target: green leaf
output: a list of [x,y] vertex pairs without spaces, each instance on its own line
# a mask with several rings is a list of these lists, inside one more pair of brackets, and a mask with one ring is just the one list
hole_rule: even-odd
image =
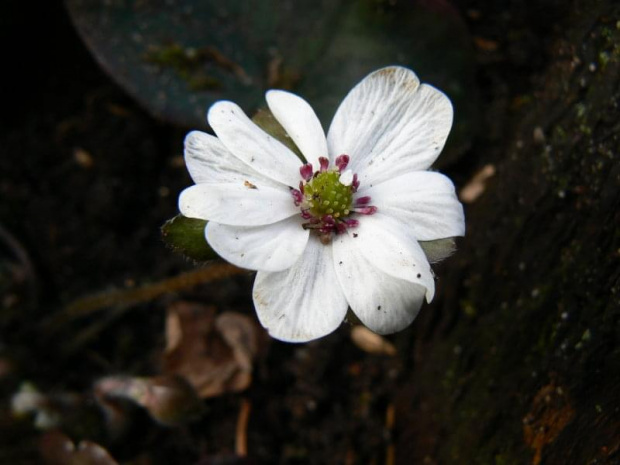
[[440,168],[456,161],[469,145],[478,127],[478,98],[476,90],[475,67],[476,62],[467,28],[458,11],[446,1],[331,0],[259,1],[177,0],[173,2],[126,0],[64,0],[78,31],[100,64],[114,79],[155,116],[182,126],[201,127],[205,125],[205,111],[215,101],[223,99],[234,101],[249,114],[264,104],[264,90],[275,88],[293,90],[311,104],[326,130],[339,104],[351,88],[370,72],[387,65],[402,65],[413,69],[421,80],[442,90],[450,97],[455,109],[454,126],[446,147],[435,165]]
[[167,222],[161,228],[163,239],[170,247],[192,259],[198,261],[204,261],[217,258],[219,257],[211,248],[207,242],[205,236],[205,228],[208,221],[199,219],[189,218],[182,215],[178,215]]
[[349,90],[367,74],[385,66],[402,65],[413,70],[421,80],[441,90],[450,98],[455,110],[454,124],[446,146],[435,164],[435,168],[441,168],[455,162],[468,147],[478,127],[478,100],[475,77],[475,62],[468,31],[457,10],[450,6],[449,2],[399,2],[368,0],[345,2],[338,19],[337,27],[333,29],[328,46],[321,55],[304,70],[303,79],[294,90],[311,104],[326,129],[340,103]]
[[65,0],[66,6],[79,33],[100,64],[116,81],[153,114],[163,119],[183,126],[198,127],[204,125],[206,109],[217,100],[230,99],[250,113],[261,104],[266,88],[290,88],[301,79],[303,70],[320,55],[327,45],[334,22],[345,0],[298,0],[291,2],[276,0],[200,0],[151,1],[135,0]]

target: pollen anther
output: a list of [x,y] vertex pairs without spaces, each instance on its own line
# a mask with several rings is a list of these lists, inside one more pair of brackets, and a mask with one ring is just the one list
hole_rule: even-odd
[[329,161],[326,157],[319,157],[319,169],[315,171],[310,163],[301,166],[300,173],[302,180],[299,185],[299,189],[290,188],[295,205],[300,207],[301,216],[306,222],[302,224],[303,228],[314,232],[324,244],[330,243],[332,235],[345,233],[349,228],[354,228],[359,225],[359,221],[349,216],[354,214],[369,215],[374,214],[377,210],[375,206],[369,205],[372,199],[368,196],[354,197],[360,185],[357,175],[346,169],[349,163],[349,155],[343,154],[336,158],[334,166],[330,168]]

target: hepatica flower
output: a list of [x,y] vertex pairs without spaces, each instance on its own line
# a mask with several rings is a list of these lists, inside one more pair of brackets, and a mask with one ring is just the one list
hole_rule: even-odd
[[352,89],[338,109],[326,135],[309,103],[288,91],[272,90],[266,94],[268,107],[306,159],[305,163],[283,144],[256,126],[234,102],[217,101],[208,111],[208,121],[217,137],[194,131],[185,140],[185,160],[195,184],[182,192],[178,203],[184,216],[209,220],[205,232],[208,243],[222,258],[237,266],[257,271],[252,297],[260,321],[273,337],[284,341],[301,342],[319,338],[335,330],[344,319],[349,306],[365,326],[380,334],[394,333],[411,324],[425,299],[430,303],[435,291],[433,272],[420,242],[464,235],[464,214],[449,178],[428,169],[440,154],[452,125],[453,111],[449,100],[442,92],[420,82],[414,73],[406,68],[390,67],[373,72]]

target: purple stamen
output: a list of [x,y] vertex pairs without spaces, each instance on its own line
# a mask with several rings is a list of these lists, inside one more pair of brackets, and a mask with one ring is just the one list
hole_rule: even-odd
[[[360,223],[358,219],[354,219],[348,216],[352,213],[363,215],[372,215],[377,211],[377,207],[371,205],[371,196],[363,196],[353,199],[353,206],[343,205],[338,206],[338,202],[343,194],[339,194],[338,201],[334,201],[334,207],[328,211],[335,211],[335,214],[328,214],[316,213],[316,211],[325,212],[330,201],[322,202],[321,193],[313,193],[311,197],[306,197],[307,192],[306,185],[310,183],[321,174],[329,170],[330,160],[326,157],[318,157],[319,169],[314,173],[312,163],[307,163],[301,166],[299,170],[302,178],[298,189],[290,188],[296,206],[300,206],[300,215],[304,221],[302,225],[304,229],[314,231],[318,236],[322,243],[329,244],[333,235],[346,233],[348,229],[358,227]],[[333,162],[339,173],[347,173],[348,180],[344,181],[339,178],[340,183],[344,186],[350,186],[350,194],[358,191],[360,184],[357,174],[353,174],[351,181],[350,171],[346,171],[351,158],[345,154],[340,154]],[[332,176],[335,169],[331,169],[329,176]],[[315,202],[320,202],[320,206]],[[336,194],[335,190],[332,195]]]
[[324,172],[327,171],[329,164],[329,160],[325,157],[319,157],[320,168],[320,172]]
[[312,178],[313,174],[313,168],[311,163],[303,164],[300,168],[300,172],[301,176],[305,181],[309,181]]
[[293,197],[295,205],[298,206],[301,204],[304,198],[302,192],[296,189],[290,187],[290,191]]
[[355,200],[355,205],[357,206],[366,205],[370,203],[371,199],[371,197],[369,196],[362,196],[364,197],[360,197]]
[[325,215],[322,217],[322,221],[327,224],[335,224],[335,220],[334,220],[333,216],[329,215]]
[[362,207],[356,208],[353,210],[357,213],[365,215],[371,215],[377,212],[377,207],[373,206],[365,206],[367,207]]
[[337,166],[339,171],[342,172],[345,170],[349,163],[350,158],[347,154],[343,154],[339,156],[338,156],[335,161],[335,165]]

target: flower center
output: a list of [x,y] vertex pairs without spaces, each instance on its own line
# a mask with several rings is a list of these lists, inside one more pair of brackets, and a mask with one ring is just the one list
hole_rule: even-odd
[[350,215],[353,196],[352,186],[342,184],[339,179],[341,175],[339,171],[327,171],[320,172],[309,181],[304,187],[304,202],[307,206],[307,210],[314,218],[321,218],[326,215],[331,215],[336,219]]
[[343,154],[336,158],[335,167],[329,168],[329,160],[323,157],[319,158],[320,168],[315,172],[311,164],[305,164],[300,169],[302,180],[299,185],[299,189],[290,188],[296,206],[300,207],[302,218],[308,221],[301,226],[317,233],[321,241],[326,244],[330,242],[332,235],[344,233],[349,228],[357,227],[359,223],[358,219],[352,218],[353,214],[369,215],[376,212],[377,207],[369,205],[371,198],[367,196],[358,197],[356,194],[359,187],[357,175],[346,169],[349,162],[349,156]]

